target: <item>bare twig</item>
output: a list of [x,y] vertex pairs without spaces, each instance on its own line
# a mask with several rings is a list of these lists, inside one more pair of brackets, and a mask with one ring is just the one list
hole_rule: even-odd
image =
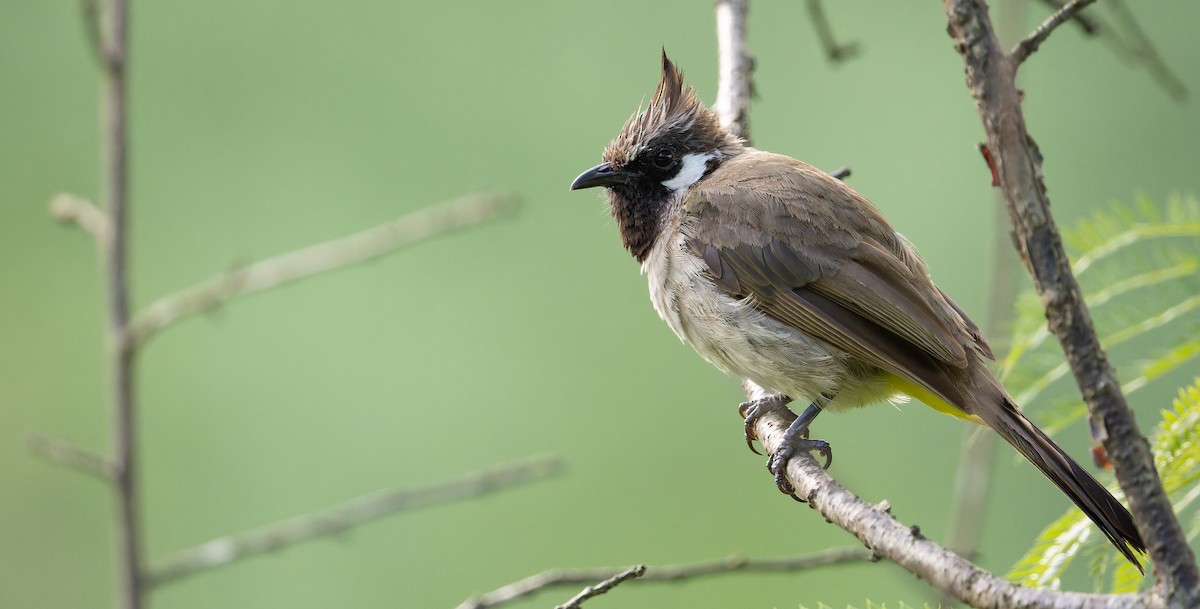
[[[867,503],[840,485],[810,456],[802,455],[790,461],[786,472],[798,496],[830,522],[851,533],[878,557],[894,562],[936,588],[973,607],[1003,609],[1019,607],[1037,607],[1041,609],[1159,609],[1165,606],[1156,592],[1119,595],[1098,595],[1029,588],[1013,584],[978,567],[967,560],[921,535],[918,527],[904,525],[891,516],[889,507]],[[785,431],[796,416],[782,408],[765,413],[755,422],[754,431],[766,450],[772,454],[783,444]]]
[[1015,81],[1017,62],[1001,50],[983,0],[944,0],[949,23],[949,32],[966,64],[967,82],[983,122],[1014,231],[1014,241],[1042,299],[1050,329],[1059,340],[1091,416],[1106,439],[1104,443],[1115,467],[1116,477],[1129,502],[1138,531],[1145,541],[1158,579],[1173,606],[1200,606],[1200,571],[1156,471],[1149,445],[1138,429],[1106,354],[1100,345],[1050,211],[1041,172],[1041,156],[1025,125]]
[[184,318],[216,307],[235,297],[262,291],[374,258],[441,234],[488,220],[512,208],[512,199],[496,195],[479,194],[424,209],[357,233],[283,254],[244,266],[156,300],[136,315],[131,325],[130,336],[133,343],[141,343],[159,331]]
[[834,37],[830,23],[824,12],[822,0],[807,0],[807,8],[819,40],[829,59],[835,62],[846,60],[858,55],[858,43],[839,44]]
[[1080,10],[1097,0],[1072,0],[1065,4],[1042,23],[1028,36],[1017,44],[1010,53],[1011,59],[1014,65],[1019,65],[1043,43],[1057,27],[1069,19]]
[[102,40],[98,0],[79,0],[83,27],[86,41],[93,56],[101,66],[104,62],[104,54],[102,50]]
[[[872,553],[861,548],[837,548],[801,556],[760,559],[750,559],[737,555],[711,561],[681,565],[650,566],[636,583],[661,582],[676,582],[722,574],[741,572],[755,572],[774,573],[793,572],[832,565],[873,560]],[[545,571],[479,596],[464,601],[457,609],[487,609],[499,606],[553,587],[584,584],[611,577],[619,571],[613,568],[592,569],[556,569]]]
[[[1097,35],[1101,32],[1101,27],[1097,21],[1091,16],[1076,11],[1071,17],[1072,21],[1077,24],[1081,31],[1085,34],[1091,36]],[[1063,0],[1040,0],[1043,4],[1056,10],[1060,9],[1068,3]]]
[[29,449],[35,454],[51,463],[69,468],[111,483],[114,477],[114,472],[111,462],[102,455],[83,449],[74,443],[64,439],[51,437],[38,433],[30,433],[27,439]]
[[751,78],[754,62],[746,48],[746,18],[749,0],[718,0],[716,7],[716,24],[718,44],[718,60],[719,82],[715,108],[721,123],[749,144],[749,107],[752,89]]
[[[1088,15],[1077,12],[1073,15],[1072,19],[1086,35],[1095,36],[1108,45],[1117,57],[1125,61],[1143,64],[1157,84],[1163,88],[1171,98],[1178,102],[1185,100],[1190,93],[1179,77],[1174,74],[1160,57],[1152,41],[1143,31],[1127,5],[1121,0],[1115,0],[1105,4],[1116,14],[1119,21],[1123,24],[1121,28],[1114,27],[1096,15]],[[1057,9],[1066,5],[1065,0],[1042,0],[1042,3]],[[1116,33],[1118,29],[1125,29],[1127,35],[1134,39],[1131,43]]]
[[101,22],[100,46],[103,66],[101,82],[102,162],[104,181],[102,203],[109,220],[103,247],[109,312],[108,345],[111,421],[110,444],[114,453],[110,458],[116,490],[117,586],[118,606],[127,609],[141,609],[144,590],[140,579],[141,567],[141,537],[136,462],[134,370],[134,347],[128,339],[129,313],[126,253],[126,225],[128,186],[128,153],[126,101],[127,85],[126,71],[128,10],[126,0],[104,0]]
[[561,461],[553,457],[538,457],[491,468],[455,479],[420,488],[384,491],[361,497],[321,511],[299,516],[244,532],[215,539],[176,553],[148,570],[144,575],[146,585],[157,586],[232,563],[247,558],[276,551],[302,542],[338,534],[395,512],[416,509],[482,495],[556,475],[562,471]]
[[586,587],[565,603],[558,605],[555,609],[578,609],[584,601],[607,592],[618,585],[628,580],[640,577],[645,573],[646,569],[645,565],[635,565],[596,584]]
[[1140,59],[1152,76],[1167,92],[1175,101],[1182,101],[1187,98],[1189,94],[1188,90],[1181,80],[1171,71],[1158,53],[1151,39],[1147,36],[1130,10],[1123,0],[1110,0],[1107,5],[1115,13],[1125,29],[1136,42],[1136,46],[1130,50]]
[[98,246],[105,247],[109,239],[110,224],[108,216],[88,200],[68,193],[60,193],[51,198],[49,205],[50,212],[54,218],[64,222],[72,222],[89,234],[96,242]]
[[841,167],[829,173],[831,176],[839,180],[844,180],[852,175],[852,170],[848,167]]

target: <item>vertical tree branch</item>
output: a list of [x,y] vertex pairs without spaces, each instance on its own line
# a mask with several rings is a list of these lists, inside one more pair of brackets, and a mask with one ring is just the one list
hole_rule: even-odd
[[1126,495],[1138,529],[1145,541],[1159,581],[1171,602],[1194,607],[1199,601],[1200,572],[1156,472],[1149,445],[1138,429],[1095,332],[1051,214],[1041,171],[1041,156],[1024,123],[1015,78],[1018,61],[1003,52],[996,38],[984,0],[944,0],[951,34],[966,65],[967,82],[981,115],[1014,231],[1015,243],[1043,301],[1051,331],[1058,337],[1092,417],[1103,434],[1104,444],[1114,464],[1117,478]]
[[750,77],[755,62],[746,49],[746,18],[749,0],[718,0],[716,7],[716,23],[718,46],[718,91],[715,106],[720,122],[736,135],[750,143],[749,108],[752,86]]
[[142,605],[142,588],[140,580],[140,539],[136,466],[133,370],[134,348],[128,337],[129,312],[126,249],[128,178],[127,117],[126,95],[128,91],[126,73],[128,8],[126,0],[106,0],[101,28],[101,52],[103,67],[101,82],[102,169],[104,186],[102,204],[109,218],[109,229],[105,235],[104,252],[109,311],[108,336],[111,420],[111,461],[116,489],[116,533],[118,581],[118,606],[128,609],[139,609]]

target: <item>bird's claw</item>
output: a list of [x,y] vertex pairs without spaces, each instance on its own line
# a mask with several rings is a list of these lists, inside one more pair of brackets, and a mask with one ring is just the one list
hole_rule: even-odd
[[821,440],[809,440],[805,431],[805,436],[783,444],[767,461],[767,469],[773,474],[776,484],[780,491],[800,501],[804,501],[796,495],[794,487],[788,479],[786,474],[787,466],[794,457],[801,453],[814,452],[825,458],[822,469],[828,469],[832,461],[832,449],[828,442]]
[[762,455],[754,446],[753,442],[757,438],[753,428],[760,417],[772,410],[786,407],[791,400],[786,396],[775,394],[741,403],[738,409],[739,414],[745,419],[744,426],[744,435],[748,448],[756,454]]

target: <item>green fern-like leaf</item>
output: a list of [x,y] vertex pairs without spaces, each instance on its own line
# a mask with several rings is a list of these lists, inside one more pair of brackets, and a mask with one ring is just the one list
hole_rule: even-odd
[[[1186,326],[1175,334],[1183,338],[1174,357],[1146,354],[1155,367],[1145,367],[1125,390],[1135,390],[1200,356],[1200,201],[1193,197],[1172,196],[1162,208],[1141,197],[1134,208],[1123,206],[1097,211],[1063,234],[1075,262],[1073,266],[1103,345],[1108,349],[1159,329]],[[1000,377],[1019,404],[1034,411],[1045,393],[1070,372],[1046,327],[1043,310],[1037,296],[1031,291],[1019,296],[1009,352],[999,364]],[[1051,433],[1081,419],[1086,411],[1077,408],[1078,398],[1055,408],[1045,420]]]

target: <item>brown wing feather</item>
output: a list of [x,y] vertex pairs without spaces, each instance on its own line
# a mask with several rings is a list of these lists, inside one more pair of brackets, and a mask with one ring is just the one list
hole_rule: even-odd
[[960,391],[940,368],[938,360],[912,343],[873,320],[860,308],[834,301],[817,288],[821,281],[802,286],[782,279],[786,271],[763,263],[763,258],[748,253],[749,248],[719,251],[721,258],[736,275],[744,292],[753,299],[758,308],[771,317],[851,354],[861,361],[911,380],[953,404],[959,405],[967,403]]
[[946,366],[961,369],[968,365],[967,348],[977,342],[968,329],[974,327],[957,308],[945,301],[919,264],[919,260],[873,206],[847,186],[816,169],[787,157],[754,151],[730,161],[732,168],[697,188],[685,203],[688,218],[684,223],[690,248],[704,259],[716,283],[732,295],[753,297],[758,307],[772,317],[851,354],[865,362],[908,379],[961,407],[966,403],[940,368]]

